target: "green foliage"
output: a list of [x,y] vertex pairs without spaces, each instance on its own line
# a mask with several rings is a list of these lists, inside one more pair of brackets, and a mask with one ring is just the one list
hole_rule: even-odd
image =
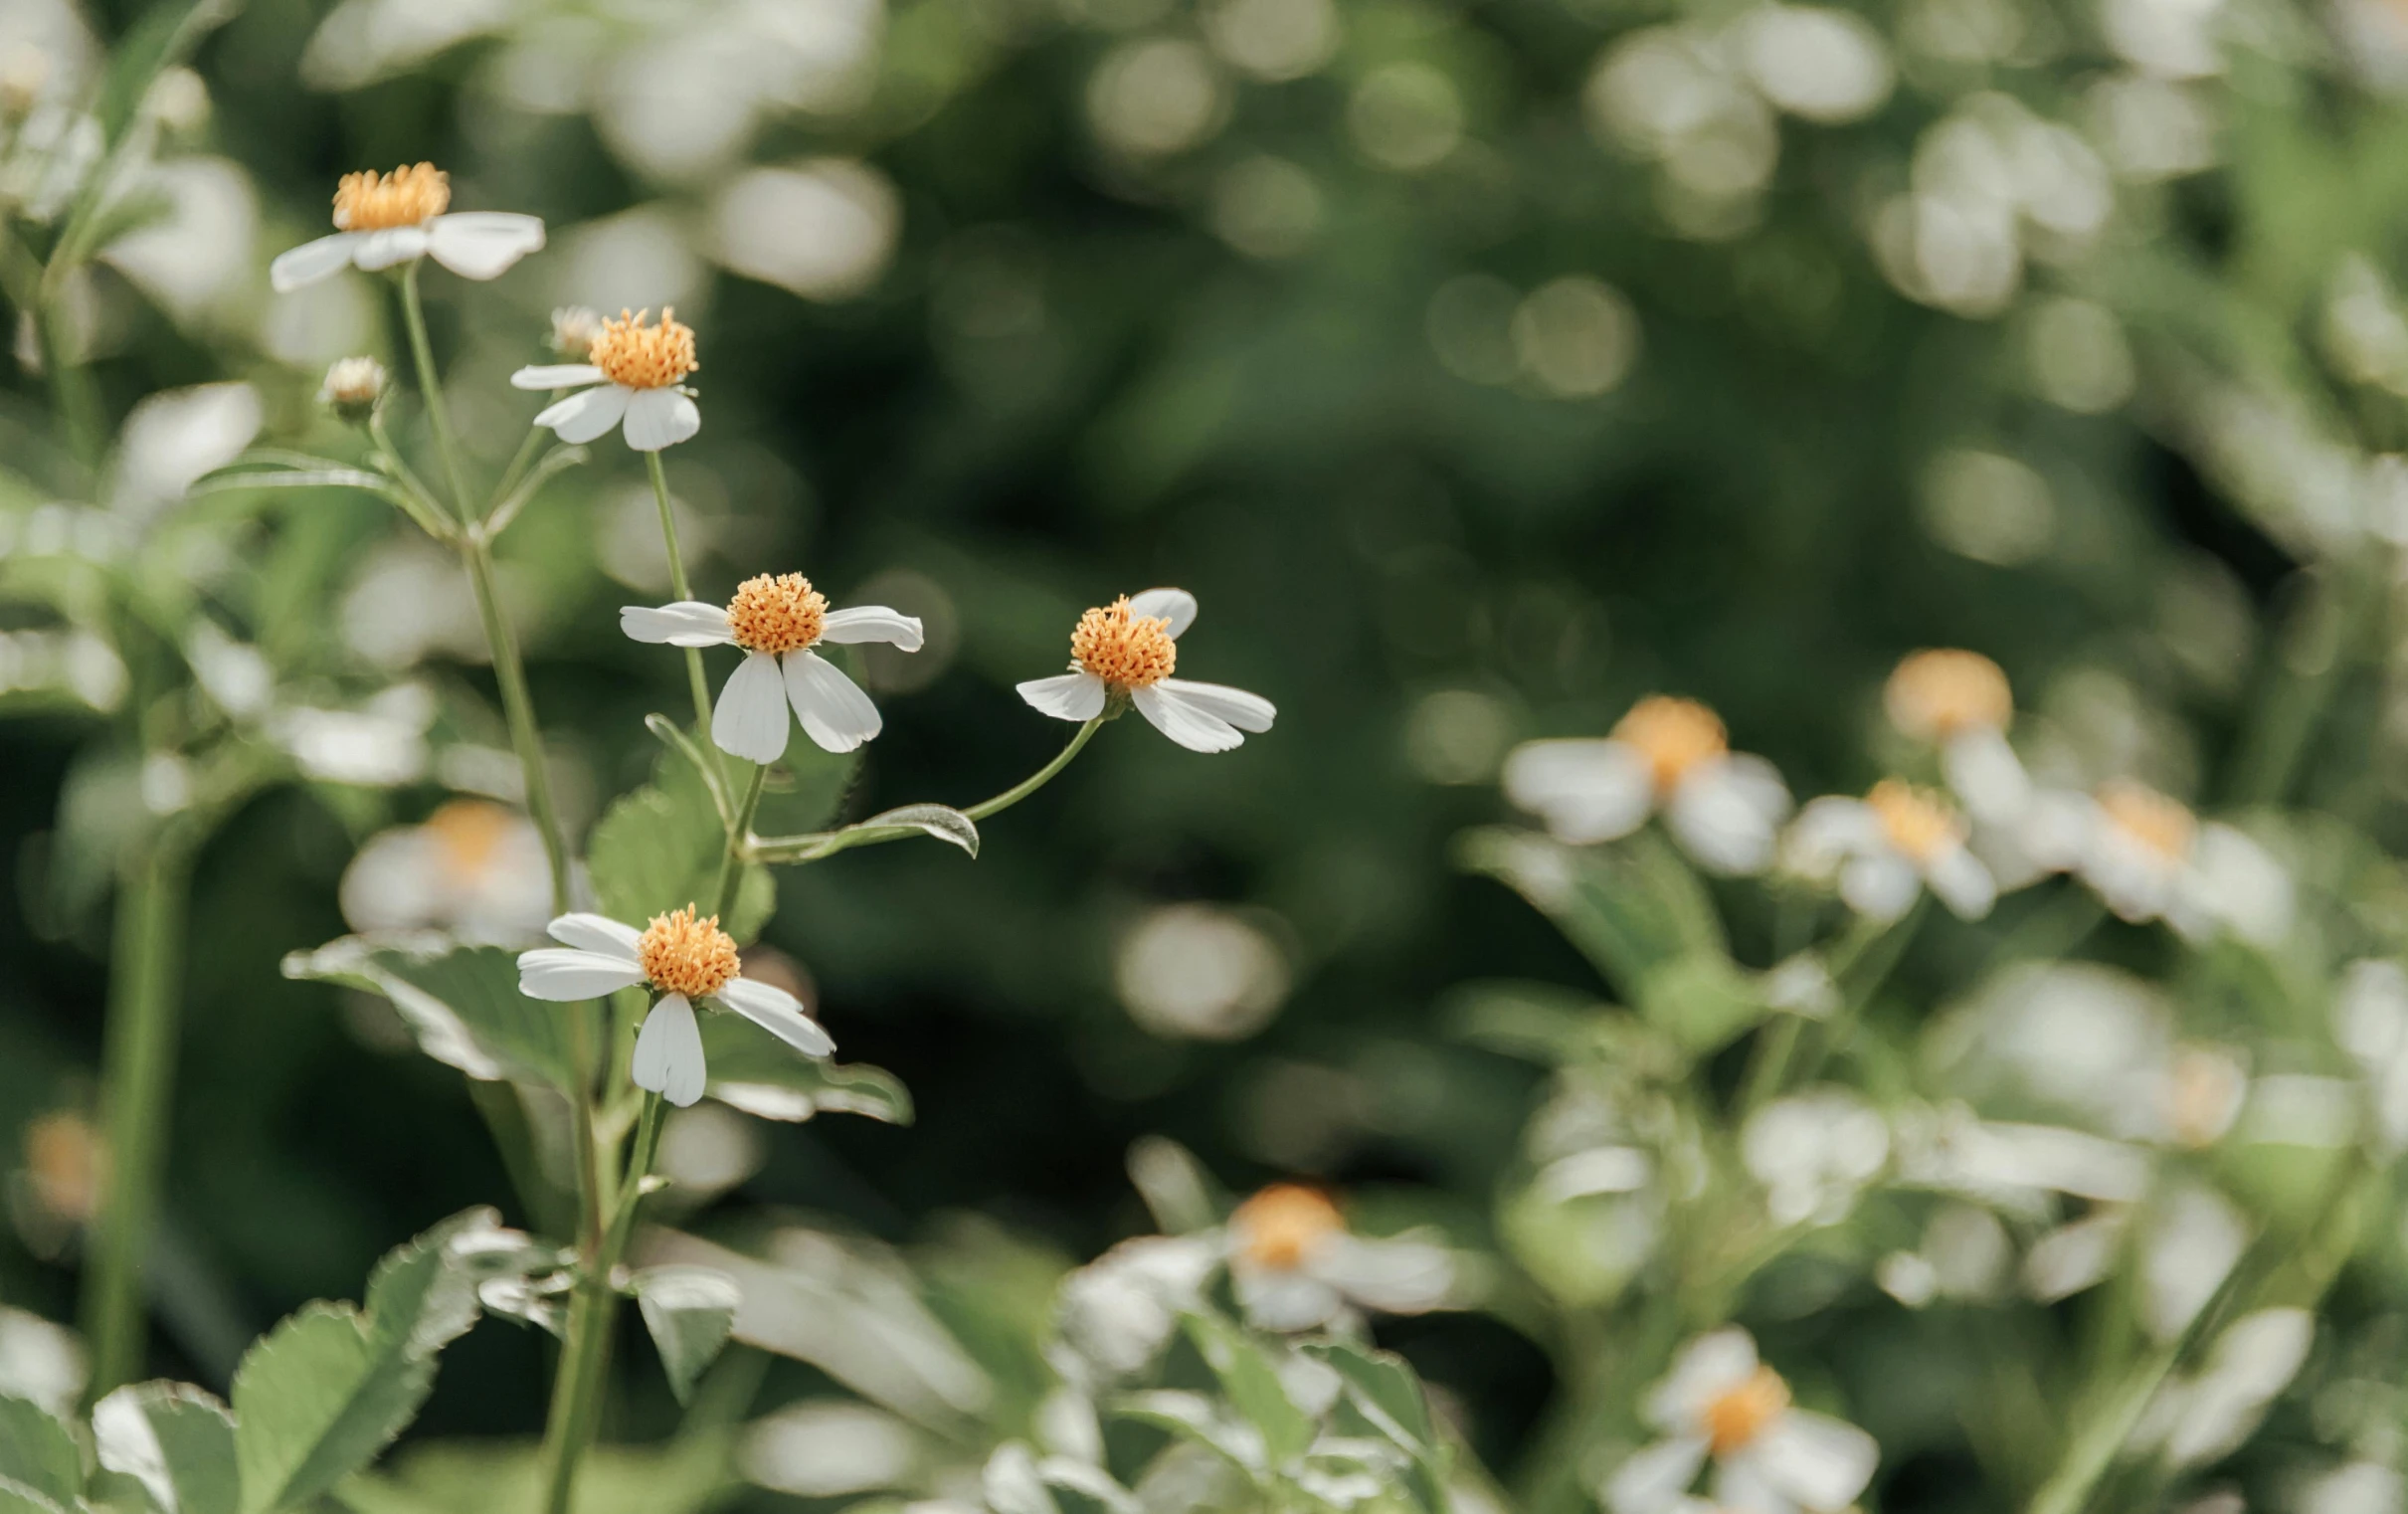
[[[601,911],[614,918],[641,923],[656,915],[691,906],[704,915],[717,913],[718,881],[725,851],[725,828],[704,777],[689,763],[664,755],[656,766],[653,782],[617,800],[595,826],[589,845],[589,867]],[[734,907],[722,925],[740,941],[752,940],[775,907],[776,886],[767,869],[756,865],[745,868]]]
[[706,1014],[701,1022],[711,1096],[757,1117],[790,1122],[807,1120],[824,1111],[857,1114],[892,1124],[909,1125],[915,1116],[909,1092],[895,1075],[872,1065],[803,1057],[763,1029],[733,1014]]
[[675,1396],[681,1404],[689,1401],[698,1380],[725,1347],[741,1297],[736,1281],[723,1272],[696,1266],[661,1266],[643,1269],[632,1278],[631,1287]]
[[22,1399],[0,1397],[0,1478],[24,1490],[27,1494],[62,1504],[72,1504],[83,1488],[82,1455],[69,1429],[37,1405]]
[[242,1480],[234,1418],[225,1404],[201,1389],[176,1383],[148,1383],[114,1391],[93,1407],[93,1424],[98,1459],[103,1467],[136,1480],[159,1508],[177,1514],[243,1514]]
[[465,946],[432,934],[389,942],[351,936],[284,958],[281,968],[287,978],[336,983],[382,996],[393,1004],[425,1054],[478,1079],[509,1079],[554,1088],[571,1087],[573,1076],[568,1009],[528,998],[518,992],[515,953],[496,948]]

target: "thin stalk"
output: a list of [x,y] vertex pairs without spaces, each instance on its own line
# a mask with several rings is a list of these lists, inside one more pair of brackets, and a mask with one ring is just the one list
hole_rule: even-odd
[[[672,589],[678,601],[687,601],[693,598],[678,542],[664,468],[658,450],[646,454],[649,477],[655,496]],[[710,730],[712,709],[700,650],[689,648],[684,650],[696,719],[697,736],[707,735]]]
[[[756,860],[783,863],[806,863],[821,860],[839,852],[926,835],[919,827],[900,825],[876,827],[862,825],[832,832],[769,838],[747,838],[747,855]],[[984,820],[1021,801],[1060,773],[1092,737],[1098,726],[1116,716],[1117,711],[1109,711],[1086,722],[1062,751],[1026,780],[960,813],[975,821]]]
[[82,1309],[83,1326],[92,1348],[88,1404],[139,1376],[146,1353],[145,1262],[160,1193],[177,1045],[180,968],[187,928],[189,861],[179,841],[164,837],[121,876],[112,942],[102,1099],[107,1175],[93,1232]]
[[764,789],[768,770],[766,765],[755,765],[737,814],[728,834],[723,862],[718,881],[716,914],[723,922],[730,919],[741,887],[743,867],[749,845],[751,829]]
[[402,281],[405,310],[405,325],[433,438],[451,490],[454,515],[464,524],[470,519],[470,497],[443,397],[426,324],[418,282],[420,265],[415,260],[407,266]]
[[1103,722],[1112,717],[1109,712],[1086,721],[1058,755],[1020,784],[962,812],[974,821],[983,820],[1013,806],[1034,793],[1062,771],[1092,737]]
[[2371,633],[2379,633],[2393,558],[2383,552],[2359,561],[2344,560],[2311,579],[2305,599],[2294,612],[2267,671],[2256,718],[2250,721],[2232,776],[2232,798],[2243,805],[2278,804],[2288,793],[2327,707],[2352,664],[2352,654]]
[[496,592],[489,545],[479,539],[463,538],[460,548],[474,590],[513,744],[521,766],[529,809],[545,846],[556,911],[565,912],[572,907],[569,863],[541,746],[541,738],[518,650],[501,613]]

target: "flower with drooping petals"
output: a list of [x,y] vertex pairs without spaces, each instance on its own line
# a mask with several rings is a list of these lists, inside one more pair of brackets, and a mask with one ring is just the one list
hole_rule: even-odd
[[711,735],[723,751],[765,765],[783,756],[789,737],[788,706],[817,745],[831,752],[849,752],[879,733],[883,721],[869,697],[838,668],[812,650],[818,645],[882,642],[913,653],[923,645],[922,621],[880,605],[830,611],[826,600],[802,574],[760,575],[744,582],[725,608],[697,601],[680,601],[656,608],[622,607],[622,631],[636,641],[689,648],[735,645],[748,656],[724,686],[712,714]]
[[1270,731],[1276,712],[1271,702],[1256,694],[1218,684],[1176,678],[1177,640],[1197,619],[1198,601],[1183,589],[1157,588],[1085,611],[1072,634],[1070,672],[1019,683],[1017,690],[1031,707],[1060,719],[1083,722],[1103,714],[1115,699],[1125,699],[1159,730],[1184,747],[1201,752],[1221,752],[1241,745],[1245,734]]
[[1744,874],[1760,871],[1773,856],[1776,828],[1789,813],[1791,798],[1777,771],[1764,758],[1730,752],[1725,725],[1712,709],[1696,700],[1653,694],[1636,702],[1604,739],[1557,739],[1528,742],[1509,755],[1503,773],[1504,792],[1515,805],[1540,816],[1556,839],[1574,846],[1611,841],[1630,834],[1660,810],[1674,837],[1700,863],[1719,873]]
[[809,1057],[827,1057],[834,1042],[790,993],[764,982],[744,979],[735,941],[719,928],[717,916],[702,917],[690,906],[652,918],[644,930],[592,913],[569,913],[551,920],[547,933],[563,946],[528,950],[517,957],[522,994],[551,1002],[577,1002],[642,985],[657,996],[638,1035],[632,1067],[634,1082],[682,1108],[699,1101],[708,1074],[694,1007],[697,1002],[733,1012],[760,1026]]
[[602,321],[590,340],[586,362],[530,366],[517,370],[510,379],[515,388],[544,391],[577,390],[539,412],[531,424],[549,428],[563,441],[583,445],[621,426],[629,447],[653,453],[695,436],[700,424],[697,404],[681,381],[699,368],[694,332],[664,306],[657,324],[648,324],[649,309]]
[[2289,872],[2261,845],[2230,825],[2202,821],[2182,803],[2134,780],[2117,779],[2102,785],[2090,796],[2063,793],[2043,795],[2025,825],[2025,846],[2040,865],[2080,874],[2120,918],[2136,923],[2160,919],[2188,941],[2203,941],[2224,930],[2261,946],[2278,940],[2290,929],[2295,892]]
[[2032,798],[2032,784],[2005,734],[2014,714],[2011,684],[1996,662],[1980,654],[1960,649],[1932,649],[1913,653],[1899,662],[1884,686],[1884,707],[1892,723],[1907,737],[1937,746],[1950,787],[1974,819],[1989,824],[2007,824],[2021,814]]
[[370,171],[343,175],[334,198],[333,220],[337,232],[284,252],[271,266],[273,288],[282,293],[322,280],[348,266],[371,272],[399,266],[428,255],[448,270],[471,280],[490,281],[545,244],[545,226],[538,217],[506,212],[448,213],[451,195],[448,174],[423,161],[386,174]]
[[1836,875],[1841,898],[1854,910],[1871,919],[1885,921],[1902,917],[1926,885],[1953,912],[1966,920],[1983,917],[1995,901],[1997,886],[1992,874],[1965,847],[1966,826],[1954,808],[1941,795],[1892,778],[1878,783],[1863,800],[1827,795],[1806,805],[1784,841],[1784,863],[1793,871],[1820,882]]
[[1642,1413],[1665,1436],[1627,1458],[1606,1482],[1603,1499],[1613,1514],[1669,1514],[1688,1506],[1688,1490],[1710,1460],[1716,1469],[1714,1504],[1760,1514],[1836,1514],[1861,1495],[1878,1464],[1879,1446],[1866,1431],[1835,1418],[1794,1408],[1786,1382],[1760,1362],[1749,1332],[1733,1325],[1691,1341],[1647,1397]]

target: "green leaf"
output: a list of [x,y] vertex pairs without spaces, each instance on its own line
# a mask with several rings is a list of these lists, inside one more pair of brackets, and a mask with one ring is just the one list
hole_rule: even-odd
[[320,1302],[303,1307],[251,1347],[232,1383],[244,1514],[291,1508],[317,1497],[366,1464],[408,1424],[432,1388],[439,1351],[473,1325],[478,1311],[476,1288],[482,1280],[524,1263],[533,1249],[521,1235],[502,1230],[490,1210],[473,1210],[455,1217],[385,1256],[369,1279],[364,1309]]
[[232,18],[239,7],[236,0],[164,0],[153,7],[117,43],[94,109],[108,141],[115,142],[128,126],[158,76],[186,61],[208,33]]
[[1701,927],[1690,900],[1677,904],[1661,890],[1665,870],[1659,858],[1644,865],[1609,849],[1566,847],[1539,835],[1502,828],[1486,828],[1466,833],[1455,846],[1458,865],[1506,883],[1549,917],[1607,980],[1631,992],[1654,967],[1697,949]]
[[908,1090],[893,1074],[867,1063],[845,1064],[804,1056],[768,1032],[733,1014],[705,1013],[701,1026],[711,1096],[748,1114],[784,1121],[804,1121],[824,1111],[858,1114],[892,1124],[905,1125],[913,1122],[914,1108]]
[[1651,968],[1640,982],[1635,998],[1641,1016],[1699,1053],[1715,1050],[1771,1013],[1757,979],[1740,971],[1728,958],[1718,954],[1686,956]]
[[1151,1390],[1128,1395],[1110,1406],[1114,1416],[1148,1423],[1212,1451],[1252,1478],[1264,1469],[1264,1445],[1259,1431],[1229,1416],[1207,1396],[1184,1390]]
[[426,1054],[478,1079],[510,1079],[566,1089],[574,1084],[569,1007],[532,1000],[518,992],[515,953],[497,947],[465,947],[437,932],[384,938],[344,937],[312,951],[291,953],[280,964],[286,978],[339,983],[383,996],[396,1007]]
[[717,1269],[687,1265],[662,1265],[644,1269],[635,1275],[633,1287],[642,1317],[653,1341],[674,1394],[680,1405],[688,1402],[696,1382],[726,1344],[742,1294],[735,1279]]
[[62,1505],[72,1505],[81,1493],[84,1481],[82,1457],[69,1426],[36,1404],[20,1398],[0,1397],[0,1478]]
[[73,1503],[55,1500],[29,1486],[0,1476],[0,1514],[76,1514]]
[[851,832],[890,829],[916,830],[927,836],[956,846],[975,857],[979,852],[980,836],[975,823],[960,811],[939,804],[924,803],[904,806],[884,812],[844,829]]
[[1344,1340],[1330,1339],[1305,1343],[1301,1350],[1336,1370],[1345,1380],[1350,1398],[1357,1399],[1382,1431],[1409,1450],[1424,1451],[1436,1443],[1426,1398],[1418,1379],[1400,1357]]
[[187,1384],[155,1382],[118,1389],[101,1400],[93,1409],[93,1425],[100,1465],[138,1480],[164,1514],[240,1514],[241,1486],[233,1417],[225,1405],[207,1392]]
[[[617,799],[594,828],[589,841],[588,867],[603,914],[639,925],[654,916],[690,906],[705,915],[717,912],[718,879],[726,849],[726,831],[707,785],[690,764],[663,752],[650,783]],[[775,908],[775,885],[765,867],[748,866],[723,927],[741,942],[752,939]]]
[[1290,1400],[1274,1366],[1254,1341],[1234,1325],[1210,1315],[1189,1312],[1182,1321],[1187,1334],[1217,1379],[1232,1408],[1261,1433],[1272,1463],[1282,1463],[1303,1452],[1311,1443],[1316,1429],[1311,1419]]

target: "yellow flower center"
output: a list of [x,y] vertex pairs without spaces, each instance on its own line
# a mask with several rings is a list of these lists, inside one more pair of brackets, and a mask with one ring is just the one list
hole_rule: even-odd
[[1176,665],[1176,644],[1169,631],[1169,620],[1132,615],[1129,598],[1123,595],[1108,607],[1091,608],[1083,614],[1071,637],[1072,657],[1080,667],[1117,689],[1131,690],[1148,687],[1172,675]]
[[806,649],[818,643],[825,629],[827,601],[802,574],[760,575],[741,583],[727,609],[732,636],[737,645],[749,651],[775,655]]
[[1638,750],[1648,760],[1654,785],[1659,795],[1668,795],[1689,772],[1703,762],[1727,753],[1728,743],[1725,724],[1708,706],[1691,699],[1652,694],[1633,705],[1611,731],[1612,737]]
[[1269,1271],[1293,1271],[1302,1265],[1318,1248],[1345,1231],[1344,1220],[1331,1200],[1318,1190],[1295,1184],[1277,1184],[1264,1188],[1236,1208],[1229,1223],[1239,1257],[1256,1268]]
[[673,385],[698,368],[694,330],[673,319],[673,307],[663,307],[658,325],[647,325],[648,310],[630,313],[623,308],[621,316],[603,321],[599,332],[592,337],[588,360],[615,383],[632,389],[654,389]]
[[1866,799],[1891,846],[1916,863],[1927,863],[1963,840],[1963,826],[1953,808],[1938,795],[1894,778],[1877,783]]
[[2198,825],[2192,813],[2178,802],[2140,783],[2118,779],[2100,787],[2095,799],[2109,824],[2166,864],[2179,864],[2189,856]]
[[424,161],[416,165],[399,167],[387,176],[372,170],[347,174],[341,177],[334,199],[333,224],[339,231],[367,232],[419,225],[447,211],[451,193],[447,174]]
[[1705,1410],[1704,1419],[1712,1453],[1719,1457],[1734,1454],[1754,1442],[1762,1431],[1790,1406],[1790,1394],[1781,1378],[1770,1369],[1760,1365],[1748,1379],[1710,1401]]
[[456,882],[472,883],[484,874],[514,823],[510,811],[486,801],[462,799],[446,803],[428,817],[423,828],[433,837],[444,869]]
[[90,1122],[74,1111],[54,1111],[28,1123],[24,1135],[26,1169],[36,1198],[50,1215],[79,1222],[90,1220],[106,1174],[106,1152]]
[[1945,740],[1969,729],[2003,730],[2013,717],[2012,689],[2002,669],[1988,658],[1970,651],[1945,649],[1916,652],[1899,662],[1885,686],[1884,703],[1891,720],[1903,733],[1920,740]]
[[2229,1128],[2246,1092],[2246,1074],[2232,1058],[2216,1050],[2195,1046],[2182,1049],[2172,1061],[2167,1095],[2169,1123],[2176,1142],[2194,1150],[2210,1145]]
[[651,985],[657,990],[694,999],[714,994],[738,975],[741,965],[734,940],[719,928],[717,915],[698,919],[691,905],[677,911],[653,917],[636,945],[639,961]]

